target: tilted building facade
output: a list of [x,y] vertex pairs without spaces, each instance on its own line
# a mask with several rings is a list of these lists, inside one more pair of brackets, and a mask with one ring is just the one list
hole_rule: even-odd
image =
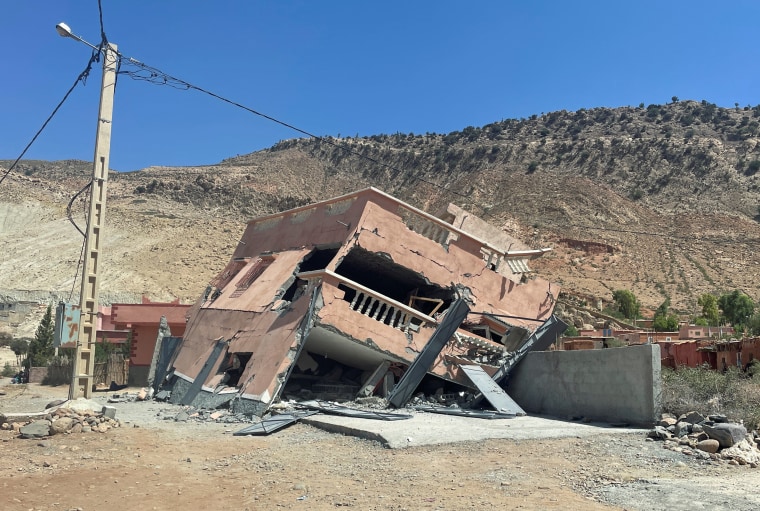
[[173,401],[214,407],[228,401],[235,410],[262,415],[274,401],[289,395],[311,395],[332,390],[353,392],[367,382],[367,376],[380,370],[398,377],[423,349],[449,307],[458,298],[464,299],[472,311],[429,368],[428,376],[442,385],[470,385],[459,365],[476,363],[492,375],[506,356],[551,315],[560,287],[540,278],[527,278],[528,261],[549,249],[531,250],[509,241],[520,250],[509,250],[502,238],[495,246],[456,226],[472,225],[482,237],[495,228],[480,220],[474,224],[470,214],[452,205],[438,219],[372,187],[358,192],[250,221],[231,259],[190,312],[184,336],[174,360]]

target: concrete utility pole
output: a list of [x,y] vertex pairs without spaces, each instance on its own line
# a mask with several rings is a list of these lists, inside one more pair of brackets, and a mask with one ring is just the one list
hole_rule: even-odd
[[[72,378],[69,391],[69,400],[80,397],[91,398],[93,387],[99,294],[99,260],[105,215],[113,105],[118,57],[116,45],[108,43],[101,49],[103,69],[97,127],[88,221],[85,243],[84,262],[80,294],[80,319],[75,358],[72,371]],[[60,23],[55,28],[62,37],[70,37],[93,48],[98,48],[71,33],[67,25]]]

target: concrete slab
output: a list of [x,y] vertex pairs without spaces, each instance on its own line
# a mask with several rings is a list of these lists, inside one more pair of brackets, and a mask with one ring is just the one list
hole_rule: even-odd
[[613,427],[607,424],[572,422],[552,418],[533,416],[525,416],[508,419],[482,419],[417,412],[413,412],[413,418],[401,421],[381,421],[319,414],[302,420],[302,422],[324,430],[376,441],[389,448],[395,449],[415,446],[436,445],[492,439],[504,439],[521,440],[559,438],[575,438],[592,436],[602,434],[643,434],[648,430],[639,428]]

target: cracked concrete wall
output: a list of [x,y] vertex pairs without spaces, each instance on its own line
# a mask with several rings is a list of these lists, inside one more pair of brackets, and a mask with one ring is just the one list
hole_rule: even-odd
[[[449,234],[435,241],[410,229],[402,216],[416,215],[414,221],[431,222],[430,217],[373,188],[346,196],[251,221],[233,255],[233,261],[240,258],[251,258],[227,283],[215,299],[202,299],[193,307],[175,367],[179,373],[193,379],[202,368],[217,338],[230,339],[229,352],[254,353],[240,379],[240,396],[267,404],[279,391],[300,342],[299,326],[308,312],[311,291],[318,280],[309,282],[309,290],[290,304],[275,299],[291,280],[301,260],[315,247],[341,246],[326,269],[334,270],[351,249],[358,246],[374,253],[382,254],[442,288],[460,287],[472,301],[472,311],[538,318],[534,321],[508,320],[513,324],[534,328],[551,315],[559,288],[539,278],[519,285],[487,268],[480,252],[482,242],[432,221],[433,229]],[[362,343],[388,355],[392,359],[410,362],[425,345],[434,331],[435,324],[422,325],[417,332],[407,334],[350,309],[336,281],[324,277],[322,285],[323,304],[316,312],[316,322],[345,334],[347,342]],[[463,377],[451,360],[466,354],[466,346],[452,342],[434,363],[434,372],[448,379],[458,380]],[[275,258],[245,290],[237,286],[262,255]],[[210,386],[222,380],[217,373],[225,357],[221,356],[206,383]]]
[[[295,348],[297,342],[296,333],[301,320],[308,310],[310,295],[306,293],[292,304],[290,309],[281,313],[270,312],[262,314],[251,311],[243,311],[208,309],[201,309],[194,317],[188,328],[183,344],[174,365],[177,371],[193,379],[198,374],[205,363],[216,339],[220,337],[230,340],[227,353],[254,353],[240,377],[241,393],[251,398],[267,400],[280,391],[276,376],[288,369],[290,362],[287,358],[288,353]],[[217,373],[224,360],[224,355],[213,369],[206,385],[212,386],[219,381]]]
[[458,284],[469,289],[472,301],[471,310],[480,312],[484,311],[529,318],[539,318],[537,322],[529,326],[533,328],[550,317],[561,287],[539,278],[533,279],[523,284],[517,283],[487,268],[480,252],[481,244],[476,240],[462,236],[449,242],[448,250],[438,243],[408,230],[397,212],[398,204],[380,196],[367,204],[366,212],[360,220],[359,229],[356,236],[339,252],[339,256],[345,256],[355,245],[375,253],[387,253],[395,263],[410,269],[442,287]]
[[649,426],[659,419],[661,404],[661,372],[660,347],[655,344],[595,350],[534,352],[527,355],[510,375],[506,392],[527,412],[564,417],[581,417],[610,422],[621,422]]

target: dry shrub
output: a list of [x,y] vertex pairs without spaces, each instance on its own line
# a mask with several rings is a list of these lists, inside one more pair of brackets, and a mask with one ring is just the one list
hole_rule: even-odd
[[676,370],[662,368],[662,403],[663,411],[677,416],[692,411],[708,414],[720,413],[737,422],[742,421],[748,429],[757,429],[760,424],[760,379],[753,379],[734,367],[723,373],[705,367],[695,368],[683,367]]

